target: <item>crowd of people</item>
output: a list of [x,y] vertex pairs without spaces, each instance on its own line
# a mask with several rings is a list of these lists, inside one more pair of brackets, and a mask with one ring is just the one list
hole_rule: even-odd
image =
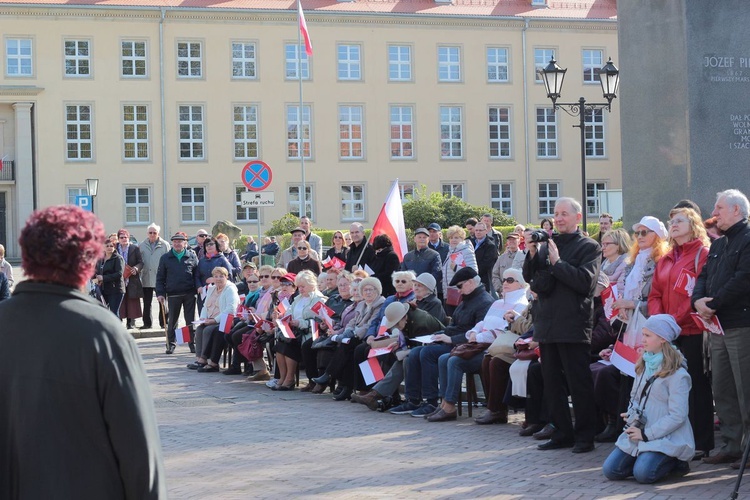
[[[651,214],[628,229],[613,229],[609,214],[600,215],[600,232],[590,237],[579,229],[583,209],[577,200],[561,197],[555,204],[554,218],[543,220],[539,230],[517,226],[505,238],[493,228],[491,215],[443,230],[436,222],[414,231],[414,248],[401,259],[387,234],[377,235],[368,243],[363,225],[354,222],[347,232],[334,232],[331,247],[325,250],[306,217],[291,231],[291,246],[281,250],[276,242],[265,241],[262,250],[251,240],[240,258],[223,234],[197,233],[197,247],[189,249],[186,233],[174,233],[169,243],[160,237],[160,227],[150,224],[147,238],[137,247],[123,228],[107,240],[93,279],[99,286],[102,303],[132,327],[134,319],[143,317],[144,326],[152,326],[151,302],[155,295],[159,304],[158,321],[167,330],[166,355],[177,349],[177,325],[182,314],[195,360],[186,367],[197,372],[247,376],[275,391],[330,392],[335,401],[350,401],[393,414],[422,417],[429,423],[457,420],[464,377],[481,379],[487,410],[473,420],[479,425],[508,423],[508,408],[524,409],[525,419],[519,433],[542,441],[538,450],[571,448],[574,454],[593,451],[596,442],[616,444],[602,469],[609,480],[633,476],[642,483],[688,474],[690,460],[702,459],[705,464],[738,464],[750,428],[750,394],[742,382],[749,369],[743,346],[750,333],[750,226],[748,224],[749,200],[736,189],[718,193],[712,219],[702,220],[700,207],[688,200],[681,201],[667,215],[666,224]],[[273,242],[278,264],[255,263]],[[624,345],[636,353],[637,362],[622,363]],[[716,412],[722,433],[717,453],[714,438]],[[229,353],[229,366],[220,370],[221,353]]]

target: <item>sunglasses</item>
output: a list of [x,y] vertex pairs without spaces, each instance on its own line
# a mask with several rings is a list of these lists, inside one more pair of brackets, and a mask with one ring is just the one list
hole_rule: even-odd
[[507,277],[509,278],[504,278],[502,279],[502,283],[506,283],[512,284],[516,282],[517,280],[512,277]]
[[405,284],[409,282],[410,281],[397,279],[392,281],[394,281],[394,283],[401,284]]
[[277,280],[281,279],[281,276],[271,276],[272,281],[273,280]]
[[297,249],[298,251],[307,250],[307,247],[301,246],[299,247],[297,247]]
[[204,238],[208,236],[203,234],[202,234],[198,234],[197,237],[200,238]]
[[637,237],[646,237],[649,233],[653,233],[654,231],[646,229],[647,230],[634,231],[634,235]]
[[281,283],[281,286],[292,286],[293,284],[293,283],[285,281]]
[[271,278],[271,276],[269,275],[261,275],[259,276],[262,280],[263,279]]
[[462,289],[462,287],[469,281],[466,281],[456,284],[456,288],[460,290]]
[[247,283],[259,283],[259,280],[248,280]]
[[157,232],[153,231],[149,231],[148,234],[158,234]]
[[334,236],[333,239],[343,239],[343,237],[341,236]]

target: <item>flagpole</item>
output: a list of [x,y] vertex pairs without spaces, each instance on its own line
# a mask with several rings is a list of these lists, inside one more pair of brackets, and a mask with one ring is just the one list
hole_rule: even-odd
[[303,143],[303,133],[302,129],[303,123],[303,88],[302,83],[301,54],[302,36],[300,12],[301,12],[301,0],[297,0],[298,14],[298,35],[297,58],[297,68],[299,87],[299,101],[298,124],[298,152],[300,156],[301,166],[301,182],[299,218],[306,216],[306,195],[305,162]]

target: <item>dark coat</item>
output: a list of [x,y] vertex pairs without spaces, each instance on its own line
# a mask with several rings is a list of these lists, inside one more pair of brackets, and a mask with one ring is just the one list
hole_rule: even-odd
[[446,315],[442,303],[434,293],[421,300],[417,300],[416,304],[418,308],[423,310],[434,317],[443,324],[445,321]]
[[418,276],[425,272],[429,273],[435,278],[438,290],[442,288],[441,282],[442,280],[442,261],[438,252],[430,248],[426,248],[422,250],[412,250],[406,254],[400,268],[402,270],[411,270]]
[[[143,297],[143,287],[140,275],[144,265],[144,263],[140,249],[138,246],[131,244],[128,247],[128,257],[126,265],[137,269],[137,273],[130,276],[127,280],[126,290],[127,294],[127,298],[139,298]],[[119,253],[119,243],[117,246],[117,250]]]
[[750,326],[750,226],[747,219],[743,219],[735,224],[726,231],[722,237],[714,241],[711,245],[707,261],[697,279],[691,299],[692,303],[703,297],[713,297],[706,305],[710,308],[715,310],[721,324],[724,329],[744,327]]
[[372,276],[376,278],[381,282],[382,288],[382,295],[387,297],[396,293],[392,281],[392,274],[400,268],[401,264],[398,256],[391,245],[380,250],[369,265],[373,271]]
[[157,272],[156,287],[157,296],[177,295],[192,294],[196,294],[195,277],[197,273],[198,259],[195,253],[191,249],[186,249],[184,254],[179,262],[172,249],[160,258]]
[[230,282],[232,280],[233,272],[232,266],[222,253],[219,253],[210,258],[204,256],[198,263],[195,275],[194,288],[196,289],[206,286],[207,279],[212,277],[213,268],[220,267],[224,267],[228,272]]
[[303,261],[298,256],[287,265],[287,270],[288,272],[297,274],[304,270],[308,270],[312,272],[317,276],[322,272],[321,262],[310,257]]
[[467,295],[463,295],[461,303],[456,308],[452,317],[452,324],[445,328],[444,333],[452,338],[452,344],[461,344],[467,341],[465,334],[480,321],[482,321],[494,301],[490,294],[482,287],[478,286],[474,291]]
[[553,266],[546,264],[546,245],[532,258],[530,252],[526,258],[523,270],[524,279],[530,284],[531,290],[537,293],[538,301],[534,313],[534,340],[538,342],[561,343],[590,343],[593,320],[593,296],[601,261],[601,247],[592,239],[584,236],[579,230],[574,233],[555,235],[554,240],[559,250],[560,260]]
[[[498,253],[495,241],[488,235],[479,247],[474,249],[480,278],[487,291],[492,290],[492,271],[498,257]],[[476,239],[472,238],[472,245],[476,246]]]
[[341,252],[336,253],[336,248],[333,246],[326,251],[325,258],[331,258],[336,257],[346,263],[349,252],[349,248],[345,246],[342,247]]
[[436,333],[444,329],[443,323],[430,314],[419,308],[414,308],[412,305],[407,313],[407,323],[403,330],[404,335],[408,338],[412,338],[425,335]]
[[102,275],[102,282],[100,286],[103,295],[109,295],[121,293],[125,294],[125,286],[123,277],[124,267],[124,261],[120,255],[115,251],[109,259],[102,259],[97,263],[96,274]]
[[[358,265],[360,269],[363,269],[365,265],[373,266],[371,264],[375,257],[375,252],[371,245],[364,239],[357,246],[354,242],[350,245],[347,257],[345,270],[351,272],[354,265]],[[360,260],[360,255],[362,256]]]
[[261,249],[262,254],[274,256],[278,254],[280,247],[278,243],[276,242],[272,242],[262,246]]
[[34,339],[33,356],[8,356],[0,366],[0,444],[1,498],[167,499],[166,480],[159,435],[148,379],[136,344],[116,316],[86,295],[69,287],[28,281],[17,284],[12,298],[0,304],[0,343],[7,352],[28,352],[29,339]]
[[10,298],[10,289],[8,280],[4,273],[0,273],[0,301]]
[[438,252],[440,256],[441,262],[441,266],[445,262],[449,249],[449,244],[440,239],[438,245],[433,246],[433,244],[428,242],[428,247]]

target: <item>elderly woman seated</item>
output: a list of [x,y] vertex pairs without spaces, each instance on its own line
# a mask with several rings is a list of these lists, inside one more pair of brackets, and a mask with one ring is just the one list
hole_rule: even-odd
[[189,369],[196,369],[202,373],[219,371],[218,362],[225,343],[223,332],[218,330],[222,315],[235,315],[239,302],[239,298],[235,284],[228,281],[229,273],[224,267],[215,267],[212,272],[214,286],[209,286],[206,293],[206,297],[199,318],[201,322],[195,333],[195,339],[197,358],[195,362],[187,365]]
[[311,335],[311,329],[310,320],[316,319],[316,313],[311,309],[317,302],[326,302],[326,297],[317,289],[317,277],[313,272],[303,269],[295,278],[295,283],[299,293],[292,302],[288,314],[287,319],[279,318],[283,322],[287,321],[293,333],[293,337],[288,336],[288,332],[277,330],[276,339],[276,363],[279,370],[279,381],[273,389],[283,391],[293,390],[295,383],[295,377],[298,363],[302,360],[301,346]]
[[[465,334],[469,343],[477,343],[489,346],[499,334],[509,328],[505,313],[520,315],[529,304],[526,295],[527,285],[523,278],[521,270],[510,268],[503,273],[502,288],[504,298],[494,302],[483,319]],[[449,353],[441,355],[438,362],[439,372],[441,404],[433,414],[426,417],[429,422],[437,422],[457,419],[456,405],[464,373],[474,374],[480,371],[485,352],[481,351],[467,360],[457,356],[453,356]]]

